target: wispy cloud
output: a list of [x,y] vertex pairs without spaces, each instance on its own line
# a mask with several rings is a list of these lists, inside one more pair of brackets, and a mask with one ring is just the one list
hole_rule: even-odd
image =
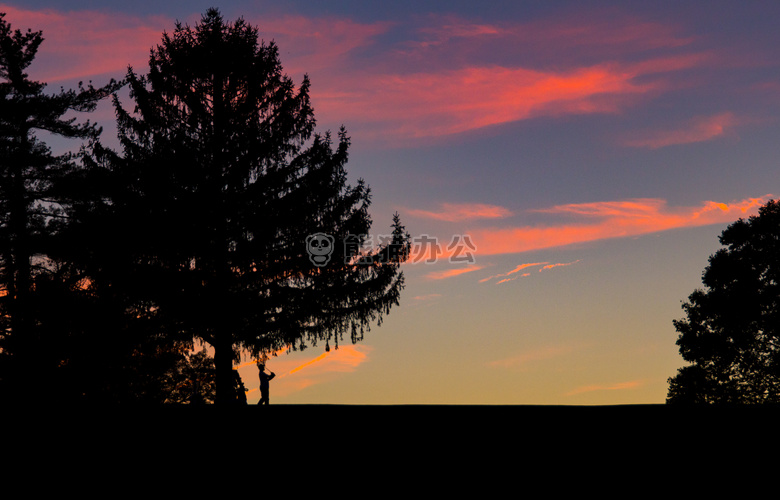
[[673,229],[731,222],[756,213],[759,207],[771,199],[770,195],[727,203],[708,201],[699,206],[679,207],[669,207],[664,199],[636,199],[632,200],[561,205],[539,211],[573,217],[575,221],[561,224],[477,229],[471,230],[471,235],[480,255],[518,253],[614,238],[631,237]]
[[[593,15],[519,23],[479,24],[452,16],[431,16],[415,20],[418,29],[392,31],[399,26],[386,22],[363,23],[346,17],[309,17],[297,15],[256,16],[247,19],[259,26],[262,39],[278,43],[285,71],[298,78],[307,71],[312,79],[312,100],[319,119],[328,126],[344,123],[365,138],[393,141],[401,139],[438,137],[541,116],[619,112],[636,99],[667,89],[670,74],[701,65],[709,55],[686,49],[691,40],[668,26],[621,15],[599,16]],[[69,79],[87,79],[98,75],[123,76],[128,64],[143,72],[150,48],[159,43],[163,30],[172,31],[175,20],[160,16],[135,16],[103,10],[39,10],[5,7],[14,26],[43,30],[46,38],[34,77],[53,82]],[[696,124],[685,141],[718,134],[716,124]],[[663,135],[636,144],[645,147],[682,139]],[[379,46],[380,35],[397,34],[395,42]],[[200,14],[194,14],[183,22],[197,23]],[[729,127],[726,116],[720,116],[721,126]],[[583,50],[588,57],[571,57]]]
[[[527,263],[521,264],[516,267],[510,271],[506,273],[502,273],[494,275],[481,279],[480,282],[486,282],[498,278],[504,278],[512,275],[518,273],[523,270],[530,267],[541,266],[549,263],[547,262],[540,262],[536,263]],[[501,281],[506,281],[505,279]]]
[[573,114],[614,113],[623,107],[625,97],[642,95],[658,88],[656,83],[635,80],[642,73],[632,72],[631,68],[613,64],[598,64],[592,66],[563,71],[546,71],[519,67],[493,66],[474,66],[431,73],[368,75],[355,84],[361,87],[328,102],[320,101],[319,108],[327,113],[339,113],[349,122],[370,124],[378,119],[382,121],[381,133],[389,133],[396,137],[419,138],[449,135],[485,127],[542,116]]
[[679,128],[646,132],[623,141],[624,145],[632,147],[656,149],[674,145],[688,144],[707,141],[723,136],[733,129],[739,122],[732,112],[727,112],[715,115],[695,118]]
[[150,49],[160,42],[163,30],[172,28],[174,20],[161,16],[136,16],[93,10],[70,11],[50,9],[36,10],[0,5],[0,11],[7,13],[6,19],[16,29],[42,31],[44,40],[35,63],[30,69],[31,77],[50,83],[65,80],[88,79],[103,75],[107,77],[123,78],[129,64],[140,70],[147,64]]
[[489,204],[469,203],[441,203],[439,211],[433,211],[418,209],[413,209],[405,210],[405,213],[413,217],[427,218],[432,219],[451,222],[479,219],[487,219],[502,218],[511,216],[512,212],[504,207]]
[[[8,13],[6,19],[16,28],[43,31],[44,41],[34,68],[36,78],[51,82],[77,78],[87,79],[99,75],[123,76],[129,64],[143,72],[148,61],[149,50],[160,43],[164,31],[172,33],[176,20],[165,16],[136,16],[108,10],[86,10],[29,9],[0,5],[0,11]],[[344,68],[349,54],[354,50],[368,46],[374,37],[386,31],[390,23],[360,23],[347,18],[321,17],[308,17],[297,15],[282,15],[273,17],[260,16],[246,18],[260,29],[260,36],[266,43],[273,41],[279,46],[285,71],[295,75],[335,67]],[[192,26],[200,20],[201,13],[194,13],[181,21]],[[315,90],[323,90],[320,96],[326,100],[334,92],[315,86]]]
[[[508,209],[492,206],[483,211],[470,211],[457,204],[454,210],[422,213],[443,220],[472,220],[476,225],[470,229],[460,245],[449,244],[433,236],[423,235],[415,238],[410,263],[430,263],[449,259],[464,252],[472,258],[469,266],[427,273],[427,279],[444,279],[479,270],[484,266],[473,265],[481,257],[500,254],[520,253],[616,238],[634,237],[668,230],[734,222],[738,219],[755,214],[773,195],[768,195],[729,202],[706,201],[697,206],[670,207],[665,200],[656,198],[642,198],[622,200],[558,205],[542,209],[528,211],[563,217],[562,222],[519,226],[480,227],[478,223],[495,218],[513,215]],[[574,264],[580,261],[566,263],[540,262],[522,264],[508,273],[498,274],[479,280],[483,282],[503,277],[499,284],[522,277],[518,272],[533,266],[546,266],[539,271]]]
[[479,270],[483,268],[483,266],[471,265],[467,267],[463,267],[447,269],[439,271],[434,271],[426,274],[425,277],[427,279],[436,280],[440,280],[462,275],[463,274],[473,272]]
[[397,50],[399,57],[425,64],[445,64],[450,66],[482,56],[494,60],[498,57],[514,60],[522,59],[538,66],[555,65],[577,66],[584,60],[597,58],[614,61],[635,58],[636,54],[667,49],[678,50],[695,42],[696,38],[684,33],[681,26],[668,22],[659,23],[628,15],[618,9],[600,10],[588,9],[569,9],[563,14],[521,22],[507,20],[488,23],[475,21],[454,15],[428,15],[412,21],[417,23],[416,35],[403,41]]
[[[308,17],[300,15],[286,15],[277,17],[257,16],[247,19],[259,27],[261,36],[266,42],[272,40],[279,47],[285,71],[291,74],[315,73],[317,81],[322,77],[327,82],[333,83],[330,78],[336,74],[329,74],[329,69],[338,68],[342,70],[353,63],[351,57],[355,52],[370,47],[378,36],[387,32],[394,24],[386,22],[362,23],[345,17]],[[313,83],[313,90],[321,100],[337,98],[341,93],[334,88],[324,90]]]
[[[329,381],[340,374],[353,372],[361,365],[369,360],[370,346],[362,345],[345,345],[320,354],[312,358],[301,361],[299,356],[292,357],[282,356],[272,357],[266,366],[277,375],[272,383],[272,396],[287,396],[311,386]],[[242,368],[242,378],[250,393],[254,394],[257,388],[258,380],[257,370],[252,361],[237,368]]]
[[537,272],[541,272],[558,267],[569,266],[580,262],[580,260],[566,263],[554,263],[542,262],[521,264],[510,271],[506,273],[502,273],[490,276],[479,280],[481,283],[496,279],[500,279],[495,284],[502,284],[520,278],[530,276],[530,273],[526,272],[521,274],[517,274],[528,268],[542,266]]
[[318,373],[331,372],[353,372],[355,368],[368,360],[368,354],[372,348],[365,345],[344,345],[326,352],[314,359],[300,365],[289,371],[288,375],[292,375],[305,369],[311,373],[315,371]]
[[581,261],[579,259],[577,260],[572,262],[564,263],[558,263],[545,265],[543,268],[539,269],[539,273],[540,272],[558,267],[560,267],[569,266],[577,263]]
[[477,23],[451,16],[446,16],[439,18],[429,25],[421,27],[418,31],[422,36],[422,40],[408,43],[407,46],[416,50],[425,49],[449,44],[458,39],[468,40],[471,44],[476,39],[487,37],[494,38],[498,36],[505,36],[512,33],[505,28],[495,24]]
[[522,274],[509,278],[505,278],[500,280],[495,284],[502,284],[519,278],[526,277],[530,276],[530,273],[522,273]]
[[328,100],[321,100],[319,106],[327,113],[339,113],[349,122],[361,124],[361,131],[370,130],[374,136],[392,140],[400,138],[425,138],[449,135],[485,127],[544,116],[621,112],[638,101],[675,87],[678,73],[714,60],[711,53],[687,47],[695,40],[670,24],[654,23],[613,12],[536,20],[526,23],[476,23],[453,16],[429,16],[415,21],[424,23],[376,59],[381,62],[360,70],[359,77],[346,86],[338,79],[340,91]]

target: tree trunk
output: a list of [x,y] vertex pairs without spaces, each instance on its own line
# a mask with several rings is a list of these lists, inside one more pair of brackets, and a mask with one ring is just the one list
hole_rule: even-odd
[[232,340],[230,331],[223,331],[218,333],[214,347],[215,351],[214,358],[216,378],[216,393],[215,404],[228,405],[234,404],[237,400],[235,392],[235,387],[233,371]]
[[[28,226],[28,206],[25,183],[23,160],[22,155],[18,155],[14,160],[13,171],[13,184],[10,195],[10,205],[9,224],[11,241],[11,262],[9,273],[10,277],[8,291],[11,297],[12,308],[11,317],[13,335],[19,337],[29,334],[28,330],[29,302],[28,297],[31,285],[31,271]],[[29,147],[27,139],[23,137],[21,141],[21,151],[27,151]]]
[[[227,252],[228,242],[226,232],[227,216],[225,212],[223,187],[226,181],[224,177],[226,171],[225,164],[227,160],[224,154],[225,139],[224,124],[225,105],[224,92],[224,78],[220,70],[216,70],[213,76],[212,85],[213,109],[212,107],[213,133],[210,145],[213,171],[215,180],[210,187],[211,191],[212,208],[215,212],[212,221],[216,226],[212,259],[213,269],[216,275],[216,289],[220,291],[213,306],[216,310],[213,318],[224,317],[217,320],[215,338],[216,404],[231,405],[238,403],[233,368],[233,341],[229,313],[228,282],[226,274],[230,273]],[[218,63],[211,67],[219,68]]]

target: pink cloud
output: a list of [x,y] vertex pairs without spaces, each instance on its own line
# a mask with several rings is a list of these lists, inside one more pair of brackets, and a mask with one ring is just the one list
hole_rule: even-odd
[[377,133],[390,133],[396,137],[420,138],[453,134],[494,125],[546,115],[600,113],[614,112],[621,108],[623,99],[628,96],[640,96],[658,87],[652,83],[635,83],[634,78],[638,75],[616,65],[606,64],[559,72],[497,66],[475,66],[433,73],[366,75],[353,85],[351,92],[345,92],[331,99],[320,99],[317,104],[319,110],[329,114],[342,116],[346,123],[383,123]]
[[405,41],[402,48],[398,50],[405,56],[419,56],[421,52],[427,52],[431,49],[436,49],[450,45],[460,40],[473,44],[482,41],[496,41],[512,34],[511,30],[496,24],[476,23],[453,16],[428,16],[426,20],[428,23],[416,30],[422,39]]
[[[340,71],[351,64],[350,55],[358,49],[363,49],[373,44],[376,37],[388,31],[393,24],[386,22],[362,23],[346,18],[325,17],[315,18],[301,16],[286,15],[273,18],[258,16],[247,19],[253,24],[259,27],[261,37],[267,42],[273,40],[280,49],[280,55],[285,71],[290,74],[298,74],[309,73],[313,79],[312,92],[320,99],[325,100],[337,98],[343,94],[339,89],[345,82],[333,81],[331,77],[345,77]],[[318,84],[329,81],[333,88],[324,88]]]
[[456,69],[442,69],[432,72],[359,73],[350,86],[328,94],[327,99],[315,94],[317,109],[327,115],[338,116],[346,123],[357,123],[376,137],[391,141],[401,138],[425,138],[455,134],[471,130],[544,116],[575,114],[615,113],[625,109],[639,99],[651,96],[670,88],[666,74],[697,66],[710,59],[707,54],[689,54],[628,63],[606,62],[582,67],[548,70],[502,65],[482,65],[475,61]]
[[150,49],[160,41],[163,30],[172,30],[174,20],[160,16],[143,17],[114,14],[102,11],[60,11],[52,9],[32,10],[0,5],[0,11],[6,12],[6,20],[16,29],[42,31],[44,39],[35,62],[30,69],[31,77],[48,83],[71,79],[89,80],[93,76],[106,75],[117,79],[124,77],[128,65],[136,66],[140,71],[147,64]]
[[[133,16],[122,13],[91,10],[69,11],[51,9],[35,10],[0,5],[0,11],[7,13],[6,19],[16,28],[42,31],[45,39],[34,67],[36,78],[52,82],[67,79],[87,79],[92,76],[108,74],[118,77],[124,76],[127,66],[131,65],[141,72],[146,68],[150,49],[160,43],[164,31],[171,33],[175,27],[175,19],[159,16]],[[343,67],[347,55],[355,49],[368,46],[373,37],[386,31],[390,25],[386,23],[363,24],[346,19],[332,18],[312,18],[287,15],[275,17],[258,16],[247,20],[260,28],[260,37],[266,42],[275,41],[280,49],[280,55],[286,72],[293,74],[315,71],[336,66]],[[181,20],[192,26],[200,20],[200,13]],[[325,91],[322,95],[327,96],[332,93]]]
[[566,14],[545,18],[537,18],[527,22],[501,21],[490,23],[475,22],[455,15],[429,15],[412,21],[421,24],[417,30],[418,37],[403,41],[397,51],[399,57],[424,64],[435,64],[461,62],[481,56],[495,58],[498,53],[514,59],[535,60],[539,66],[554,65],[559,67],[563,61],[576,66],[584,59],[596,56],[604,60],[617,60],[650,50],[679,49],[696,41],[695,37],[683,34],[680,26],[669,22],[658,23],[627,15],[618,9],[577,11],[568,8]]
[[644,136],[625,140],[624,144],[631,147],[635,147],[655,149],[673,145],[686,144],[707,141],[724,135],[735,127],[739,122],[732,113],[728,112],[716,115],[696,118],[691,120],[684,126],[677,129],[654,131],[645,134]]
[[[619,112],[636,100],[668,88],[668,80],[651,77],[701,65],[707,59],[705,54],[686,53],[633,60],[637,50],[685,48],[691,38],[679,36],[674,28],[613,13],[511,24],[475,23],[450,16],[425,18],[418,31],[388,47],[374,45],[380,35],[389,33],[396,25],[388,23],[362,23],[346,18],[327,17],[317,18],[289,15],[247,18],[259,27],[262,39],[277,42],[284,67],[298,82],[305,71],[312,79],[312,100],[319,119],[329,127],[343,123],[365,137],[391,141],[442,136],[540,116]],[[49,82],[105,76],[122,77],[128,64],[143,72],[151,47],[159,43],[163,30],[173,31],[174,20],[159,16],[133,16],[105,11],[76,11],[40,10],[5,7],[13,26],[43,30],[46,39],[33,77]],[[570,56],[573,50],[588,50],[588,64]],[[531,56],[538,48],[550,53],[541,64]],[[196,23],[200,15],[194,15],[185,22]],[[718,133],[705,127],[698,134]],[[373,57],[365,57],[366,50],[374,50]],[[501,53],[501,59],[486,57]]]
[[568,223],[559,225],[477,229],[470,231],[480,255],[488,255],[524,252],[606,239],[636,236],[678,228],[692,227],[732,222],[741,217],[745,217],[756,213],[759,207],[771,198],[771,194],[766,196],[727,203],[708,201],[699,206],[670,208],[663,199],[642,199],[622,201],[561,205],[542,211],[585,218],[586,222]]
[[[695,39],[678,35],[678,29],[667,24],[648,22],[612,12],[607,15],[578,15],[563,19],[536,20],[529,23],[475,23],[452,16],[427,16],[418,31],[420,38],[403,40],[370,68],[361,68],[348,88],[339,79],[340,91],[316,102],[319,110],[343,117],[344,122],[361,124],[361,131],[370,127],[375,137],[387,139],[436,137],[540,116],[619,112],[640,99],[647,98],[674,86],[671,74],[712,61],[712,55],[705,52],[681,51]],[[675,49],[675,53],[664,55],[666,49]]]
[[627,52],[664,48],[676,48],[688,45],[695,41],[695,37],[680,34],[680,29],[672,23],[658,23],[620,14],[605,16],[601,12],[597,15],[570,17],[564,20],[547,21],[539,24],[533,34],[535,38],[562,42],[570,47],[579,46],[592,46],[613,47],[613,54],[618,51]]

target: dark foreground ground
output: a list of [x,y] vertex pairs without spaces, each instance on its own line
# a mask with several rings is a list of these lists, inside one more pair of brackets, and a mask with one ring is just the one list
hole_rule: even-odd
[[694,407],[672,406],[659,404],[586,406],[526,405],[329,405],[325,404],[283,405],[272,404],[267,406],[250,405],[231,407],[209,406],[193,407],[188,405],[153,407],[78,407],[51,409],[63,421],[71,420],[85,424],[90,422],[99,427],[103,422],[113,422],[118,419],[134,421],[136,426],[196,425],[200,423],[210,427],[216,424],[240,428],[300,428],[371,429],[426,428],[432,431],[471,432],[474,428],[488,433],[521,426],[533,434],[534,429],[556,426],[560,432],[576,432],[601,429],[611,431],[616,428],[633,427],[635,432],[646,432],[656,429],[668,428],[680,432],[696,433],[709,425],[734,426],[743,420],[746,431],[765,424],[774,428],[779,420],[780,408],[755,406],[725,407],[698,406]]
[[139,466],[163,470],[174,456],[185,457],[191,481],[198,481],[201,461],[216,449],[224,450],[212,465],[248,461],[253,471],[265,463],[297,470],[302,466],[339,471],[367,468],[374,471],[387,461],[422,472],[444,461],[464,468],[499,463],[514,474],[529,472],[520,463],[555,469],[562,460],[572,467],[632,467],[637,458],[665,469],[695,456],[698,461],[724,457],[754,457],[775,447],[779,409],[774,407],[681,407],[662,405],[564,406],[507,405],[272,405],[268,406],[208,407],[171,406],[150,408],[88,407],[3,408],[0,421],[9,435],[22,436],[25,450],[69,452],[88,449],[92,458],[138,455],[145,459]]

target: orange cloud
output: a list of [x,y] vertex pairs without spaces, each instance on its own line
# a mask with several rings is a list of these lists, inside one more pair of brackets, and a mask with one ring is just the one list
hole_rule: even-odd
[[652,199],[642,199],[623,201],[562,205],[541,211],[593,219],[592,222],[562,224],[560,225],[478,229],[470,231],[473,239],[479,250],[479,255],[517,253],[613,238],[630,237],[678,228],[692,227],[732,222],[739,218],[755,214],[759,207],[771,199],[771,194],[761,197],[736,201],[729,204],[709,201],[698,207],[669,208],[664,200]]
[[553,268],[565,266],[569,266],[574,264],[580,262],[579,258],[578,260],[572,262],[551,264],[545,266],[541,269],[539,269],[539,273],[545,270],[548,270]]
[[[509,276],[519,272],[520,271],[529,267],[541,266],[547,264],[547,262],[540,262],[538,263],[529,263],[521,264],[512,270],[506,273],[498,274],[485,278],[481,279],[480,282],[485,282],[497,278],[501,278]],[[507,280],[503,280],[500,282],[509,281]]]
[[[271,398],[290,395],[305,388],[331,380],[339,374],[355,371],[359,366],[368,361],[371,348],[365,345],[345,345],[301,362],[299,353],[294,353],[289,356],[277,356],[270,359],[267,363],[266,367],[277,375],[271,383]],[[249,393],[254,394],[258,384],[258,374],[254,361],[250,361],[235,368],[241,369],[242,378]]]
[[298,365],[287,371],[277,375],[273,382],[272,394],[280,396],[287,396],[311,386],[331,380],[336,374],[353,372],[359,366],[367,361],[370,348],[364,345],[344,345],[321,354],[315,358]]
[[707,141],[724,135],[739,122],[732,113],[728,112],[712,116],[699,117],[692,120],[682,128],[652,132],[643,137],[624,140],[625,146],[656,149],[672,145],[686,144]]
[[325,352],[319,356],[295,368],[287,374],[290,375],[303,369],[307,367],[323,360],[328,356],[330,352]]
[[538,270],[540,272],[554,268],[564,266],[568,266],[579,262],[580,260],[567,263],[559,263],[549,264],[545,262],[521,264],[509,272],[495,275],[479,280],[480,283],[489,281],[496,278],[504,278],[496,282],[496,284],[502,284],[522,277],[526,277],[530,276],[530,273],[524,273],[519,275],[513,276],[517,273],[529,267],[544,266]]
[[483,268],[483,266],[470,266],[465,268],[461,268],[449,269],[441,271],[431,272],[425,275],[426,279],[438,280],[445,279],[461,275],[466,273],[473,272],[479,270]]
[[501,280],[497,282],[497,284],[501,284],[506,282],[513,281],[513,280],[518,278],[519,277],[526,277],[530,276],[530,273],[523,273],[517,277],[507,278]]
[[512,215],[511,211],[503,207],[485,204],[462,204],[442,203],[440,211],[436,212],[417,209],[406,210],[405,213],[415,217],[428,218],[450,222],[467,220],[491,218],[502,218]]
[[476,261],[474,255],[477,250],[470,235],[466,234],[459,234],[451,235],[448,242],[440,241],[439,238],[425,234],[413,236],[412,241],[410,256],[408,263],[435,263],[441,260],[447,260],[451,263],[457,264],[464,263],[472,264]]
[[367,361],[370,349],[366,346],[346,345],[325,352],[315,358],[297,366],[280,376],[290,376],[305,369],[309,371],[316,367],[315,373],[350,372],[363,363]]
[[[469,264],[474,264],[478,256],[525,252],[614,238],[631,237],[673,229],[727,223],[753,214],[773,196],[767,195],[728,203],[708,201],[697,207],[668,208],[666,200],[647,198],[613,201],[560,205],[532,212],[565,215],[570,222],[545,226],[541,225],[516,227],[473,228],[459,240],[454,239],[446,245],[436,237],[424,235],[413,238],[413,247],[409,263],[432,263],[447,259],[453,262],[468,257]],[[471,265],[467,268],[458,268],[428,273],[427,279],[443,279],[478,270],[483,267]],[[480,280],[482,282],[495,278],[505,278],[499,284],[521,276],[508,277],[529,266],[550,264],[546,269],[574,263],[542,263],[524,264],[509,273],[496,275]],[[508,213],[495,208],[492,213]],[[430,213],[444,217],[443,213]]]

